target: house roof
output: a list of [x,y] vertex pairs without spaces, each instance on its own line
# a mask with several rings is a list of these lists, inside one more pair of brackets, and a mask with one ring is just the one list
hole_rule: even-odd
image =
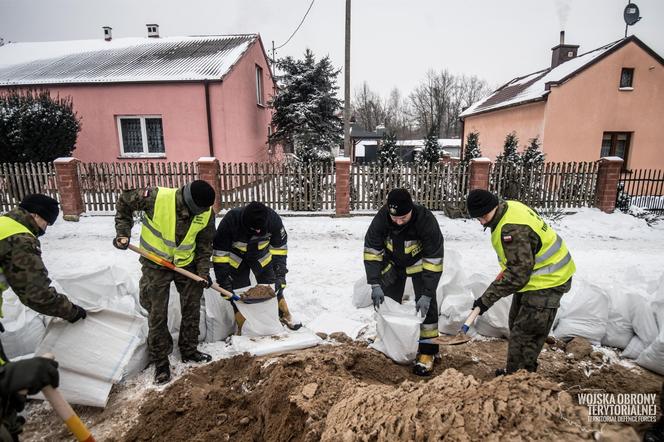
[[11,43],[0,47],[0,85],[28,85],[51,84],[139,82],[220,80],[227,74],[253,42],[259,38],[257,34],[152,38],[122,38],[109,41],[100,40],[24,43]]
[[661,63],[664,64],[664,60],[643,42],[633,35],[577,56],[553,68],[544,69],[524,76],[515,78],[499,88],[488,96],[474,103],[460,114],[461,118],[473,115],[533,102],[545,100],[550,91],[550,86],[560,84],[565,82],[610,54],[630,42],[635,42]]

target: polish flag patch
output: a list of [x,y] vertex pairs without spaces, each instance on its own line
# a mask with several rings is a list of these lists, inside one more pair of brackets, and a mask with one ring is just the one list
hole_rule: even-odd
[[504,237],[502,238],[504,242],[508,243],[512,242],[513,239],[511,235],[504,235],[506,236],[502,236]]

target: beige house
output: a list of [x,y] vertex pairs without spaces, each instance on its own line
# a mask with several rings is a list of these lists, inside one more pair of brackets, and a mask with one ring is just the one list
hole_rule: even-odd
[[624,169],[651,168],[664,169],[664,59],[635,36],[631,36],[577,56],[579,46],[564,44],[564,33],[561,32],[561,43],[553,48],[551,67],[512,80],[485,98],[473,104],[461,114],[464,141],[470,131],[478,131],[483,155],[493,159],[501,152],[506,133],[515,131],[523,147],[530,138],[539,136],[548,161],[593,161],[605,156],[619,156],[625,160]]

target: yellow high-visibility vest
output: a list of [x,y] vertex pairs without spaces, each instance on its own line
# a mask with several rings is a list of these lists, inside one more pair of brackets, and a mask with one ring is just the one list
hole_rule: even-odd
[[[0,240],[3,240],[11,236],[18,234],[26,233],[34,237],[34,235],[27,227],[11,218],[6,216],[0,216]],[[3,317],[2,310],[2,293],[9,288],[8,282],[1,266],[0,268],[0,317]]]
[[184,267],[190,264],[195,256],[196,240],[197,234],[207,226],[212,212],[212,208],[194,217],[185,237],[180,244],[176,244],[176,195],[177,189],[158,187],[152,219],[144,214],[140,242],[141,247],[173,263],[178,267]]
[[502,243],[502,227],[507,224],[527,225],[540,237],[541,247],[535,257],[535,264],[528,283],[519,292],[545,289],[560,286],[569,280],[575,272],[576,268],[571,256],[564,241],[540,216],[527,206],[517,201],[507,201],[507,209],[504,215],[492,233],[492,244],[497,254],[498,260],[502,270],[506,269],[506,260]]

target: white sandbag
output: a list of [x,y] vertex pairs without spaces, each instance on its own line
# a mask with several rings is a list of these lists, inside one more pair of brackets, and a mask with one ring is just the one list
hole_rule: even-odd
[[635,334],[621,354],[622,357],[627,358],[633,359],[637,359],[638,357],[646,347],[640,338]]
[[509,325],[509,313],[511,306],[513,294],[509,296],[501,298],[487,311],[482,315],[478,317],[475,323],[475,328],[478,333],[485,336],[501,338],[509,338],[510,334]]
[[312,347],[318,345],[322,342],[321,338],[311,331],[305,328],[301,328],[300,330],[291,332],[283,332],[277,335],[260,337],[237,336],[235,335],[231,337],[231,350],[233,354],[237,354],[248,353],[254,356],[258,356],[302,349]]
[[659,333],[656,317],[656,311],[651,300],[643,296],[634,294],[629,296],[632,302],[633,306],[632,326],[636,335],[637,335],[646,347],[655,341]]
[[642,351],[636,360],[636,363],[641,366],[664,376],[664,333],[662,333],[653,343]]
[[423,318],[416,314],[413,304],[402,305],[398,303],[390,298],[386,297],[384,302],[376,313],[377,321],[377,336],[376,341],[369,346],[383,353],[397,363],[408,363],[414,360],[416,356],[420,331],[420,325],[423,321]]
[[213,290],[204,290],[204,314],[202,317],[205,323],[206,332],[204,342],[216,342],[224,340],[234,332],[235,324],[234,314],[232,306],[229,301],[223,299],[219,293]]
[[330,312],[317,316],[307,324],[307,328],[317,333],[320,332],[328,335],[337,332],[343,332],[352,339],[356,339],[361,332],[368,327],[368,324],[345,317],[342,316],[338,313],[334,313]]
[[371,286],[367,284],[366,277],[367,276],[363,276],[354,283],[352,301],[353,305],[357,308],[362,308],[367,307],[372,305],[371,292]]
[[240,302],[236,303],[239,310],[246,320],[242,328],[242,335],[250,337],[275,335],[283,332],[284,329],[279,320],[278,313],[278,302],[276,297],[266,301],[252,304],[247,304]]
[[442,314],[443,303],[446,296],[453,294],[460,294],[468,292],[465,287],[466,279],[463,271],[461,267],[461,256],[457,251],[449,250],[445,252],[444,264],[444,268],[439,285],[437,289],[437,301],[439,314]]
[[33,310],[25,306],[18,298],[10,288],[3,293],[2,311],[4,315],[1,322],[5,330],[1,335],[2,345],[6,354],[10,360],[23,355],[34,353],[37,347],[42,340],[46,332],[45,318]]
[[438,321],[438,328],[440,332],[445,334],[454,335],[458,332],[470,313],[474,299],[470,292],[454,294],[446,295],[441,305],[440,314]]
[[561,300],[559,319],[552,334],[559,338],[584,337],[597,346],[605,335],[610,301],[608,296],[604,290],[598,286],[580,279],[574,282],[571,291],[563,296]]
[[632,325],[632,320],[633,312],[630,297],[619,291],[614,288],[610,288],[610,303],[608,321],[606,327],[606,333],[601,341],[602,345],[623,349],[627,346],[634,335],[634,331]]
[[103,310],[98,312],[89,312],[86,319],[73,324],[60,320],[51,321],[45,337],[37,349],[36,354],[53,353],[59,364],[60,382],[59,389],[68,403],[100,407],[105,407],[112,384],[123,378],[124,370],[134,353],[140,342],[144,340],[148,322],[144,317],[131,313],[119,312],[111,310]]

